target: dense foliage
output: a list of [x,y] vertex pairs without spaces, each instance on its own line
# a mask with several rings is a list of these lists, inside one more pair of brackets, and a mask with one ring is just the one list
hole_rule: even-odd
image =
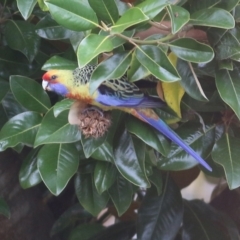
[[[38,185],[42,182],[53,195],[59,195],[70,185],[74,185],[75,192],[70,198],[73,205],[57,221],[52,230],[52,234],[64,233],[62,239],[109,239],[130,239],[137,233],[138,239],[238,239],[239,217],[234,218],[234,214],[228,216],[200,200],[189,201],[183,200],[180,192],[181,178],[176,178],[173,182],[172,171],[180,171],[192,168],[198,163],[179,147],[171,143],[158,132],[135,118],[118,111],[112,111],[112,124],[106,135],[100,138],[84,138],[76,125],[70,125],[68,121],[68,113],[73,101],[45,92],[40,84],[44,69],[72,69],[90,64],[99,64],[90,81],[90,89],[93,93],[102,82],[114,78],[127,74],[129,81],[134,82],[150,93],[164,98],[169,107],[165,109],[156,109],[157,113],[170,124],[174,124],[177,133],[212,166],[213,171],[209,172],[201,168],[205,174],[220,178],[225,178],[230,189],[237,189],[240,185],[239,143],[240,139],[240,84],[240,39],[240,7],[239,0],[175,0],[139,0],[133,1],[103,0],[0,0],[0,152],[10,148],[19,153],[26,147],[31,147],[19,171],[19,182],[24,189]],[[105,229],[102,224],[109,215],[113,215],[120,221]],[[8,216],[9,212],[6,201],[0,198],[0,212]],[[104,209],[108,210],[98,221],[95,217]],[[155,77],[147,82],[140,82],[151,75]]]

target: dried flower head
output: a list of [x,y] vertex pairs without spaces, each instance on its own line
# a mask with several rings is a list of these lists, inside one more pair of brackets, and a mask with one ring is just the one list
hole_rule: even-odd
[[111,116],[109,112],[104,112],[100,110],[95,108],[89,107],[80,112],[79,113],[78,117],[79,121],[79,128],[83,134],[86,138],[90,137],[97,138],[102,137],[107,131],[111,124]]

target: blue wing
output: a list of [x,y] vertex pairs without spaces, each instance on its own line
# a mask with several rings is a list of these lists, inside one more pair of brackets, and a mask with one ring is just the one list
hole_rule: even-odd
[[124,76],[120,79],[116,79],[107,81],[101,84],[99,88],[98,89],[98,96],[96,100],[98,102],[104,105],[109,106],[124,107],[147,108],[153,108],[165,106],[167,104],[157,97],[150,96],[145,94],[139,90],[139,89],[135,84],[128,82],[126,76]]

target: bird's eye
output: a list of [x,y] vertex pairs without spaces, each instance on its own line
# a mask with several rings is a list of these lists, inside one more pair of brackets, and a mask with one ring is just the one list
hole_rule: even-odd
[[58,77],[56,75],[52,75],[51,78],[51,80],[54,80]]

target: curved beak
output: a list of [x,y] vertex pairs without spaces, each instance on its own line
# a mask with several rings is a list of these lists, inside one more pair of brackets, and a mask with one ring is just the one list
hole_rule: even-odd
[[44,90],[49,90],[48,84],[49,84],[47,81],[43,80],[42,82],[42,86]]

